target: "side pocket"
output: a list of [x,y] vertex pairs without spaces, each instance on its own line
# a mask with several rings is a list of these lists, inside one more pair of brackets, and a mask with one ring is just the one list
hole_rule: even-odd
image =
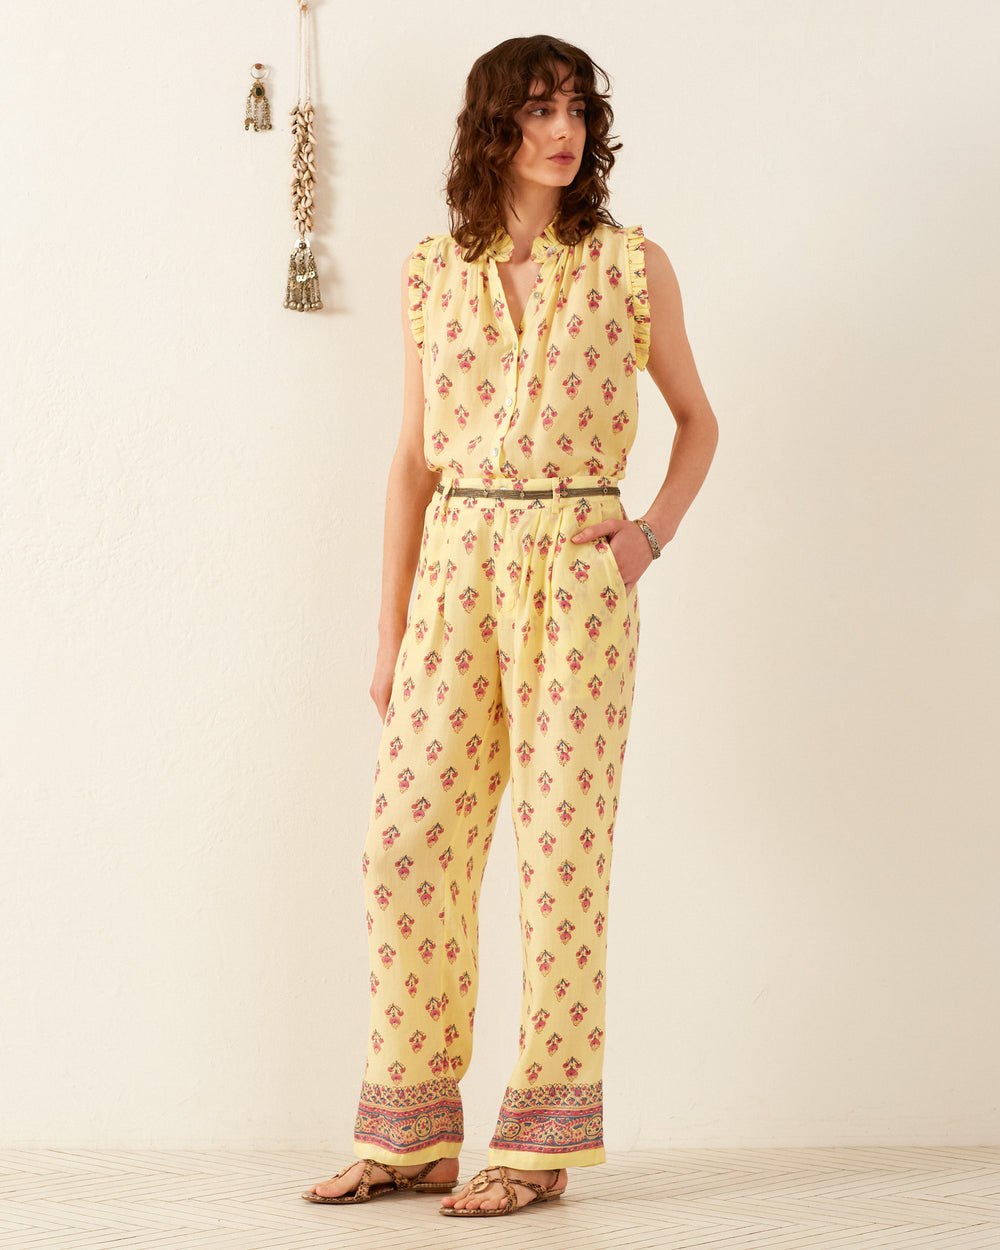
[[594,553],[599,555],[606,569],[607,584],[614,590],[621,600],[627,599],[627,594],[623,577],[609,542],[606,538],[599,538],[593,544]]

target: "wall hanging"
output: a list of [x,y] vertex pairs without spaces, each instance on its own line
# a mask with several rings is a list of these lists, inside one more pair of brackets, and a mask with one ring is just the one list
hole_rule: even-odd
[[291,186],[294,221],[299,237],[290,257],[285,304],[286,308],[301,311],[309,311],[323,308],[314,258],[306,236],[312,231],[314,202],[313,193],[316,179],[315,144],[313,129],[314,110],[311,98],[311,36],[309,6],[303,1],[298,4],[298,103],[292,111],[292,152],[294,175]]
[[246,101],[245,122],[245,130],[252,128],[256,132],[272,129],[270,107],[263,83],[269,72],[266,66],[256,62],[251,68],[250,72],[253,82]]

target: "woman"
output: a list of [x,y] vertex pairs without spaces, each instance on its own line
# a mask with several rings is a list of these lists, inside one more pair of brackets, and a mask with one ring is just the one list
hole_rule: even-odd
[[[611,843],[632,693],[638,624],[635,584],[674,534],[703,481],[714,453],[718,430],[687,343],[677,282],[665,253],[635,229],[621,230],[607,211],[607,176],[614,161],[607,77],[584,52],[555,38],[510,39],[479,59],[470,73],[447,182],[452,234],[424,239],[403,268],[406,362],[403,424],[388,483],[378,655],[370,693],[385,724],[364,861],[371,956],[372,1015],[367,1066],[355,1129],[357,1163],[302,1196],[323,1203],[361,1202],[400,1189],[449,1194],[456,1187],[463,1126],[458,1082],[469,1064],[477,982],[478,895],[500,796],[510,781],[520,874],[524,985],[519,1057],[501,1105],[487,1169],[441,1206],[445,1216],[503,1216],[564,1193],[568,1167],[603,1163],[601,1074],[604,1048],[604,968]],[[677,424],[666,480],[640,521],[625,520],[618,489],[636,430],[636,371],[647,367]]]

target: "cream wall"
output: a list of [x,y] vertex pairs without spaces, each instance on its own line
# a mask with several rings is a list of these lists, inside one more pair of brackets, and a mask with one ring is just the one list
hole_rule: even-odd
[[[286,120],[295,85],[295,8],[291,2],[148,5],[16,5],[5,19],[3,415],[0,425],[0,811],[2,842],[0,1093],[2,1145],[346,1147],[363,1058],[366,983],[358,866],[378,724],[366,696],[374,639],[383,486],[399,410],[398,268],[415,240],[445,223],[439,186],[464,73],[480,50],[538,26],[537,5],[511,0],[494,15],[441,3],[315,4],[320,181],[317,248],[327,310],[303,316],[281,308],[290,233]],[[543,26],[588,47],[612,72],[623,153],[614,179],[617,212],[668,248],[682,281],[692,341],[724,430],[716,469],[676,541],[642,583],[641,679],[616,846],[607,1121],[609,1146],[999,1142],[1000,864],[996,770],[1000,698],[997,532],[1000,103],[994,65],[1000,22],[992,1],[680,1],[609,20],[606,5],[555,0]],[[465,1084],[470,1136],[484,1142],[516,1043],[517,951],[509,825],[488,878],[478,1065]],[[641,511],[662,473],[672,427],[650,386],[626,502]],[[268,62],[278,130],[243,133],[247,67]]]

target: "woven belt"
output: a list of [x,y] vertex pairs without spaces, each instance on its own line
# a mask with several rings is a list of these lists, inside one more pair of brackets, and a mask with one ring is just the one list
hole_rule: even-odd
[[620,489],[614,486],[598,487],[570,487],[561,489],[557,486],[550,489],[513,489],[453,486],[449,488],[440,482],[436,488],[437,493],[445,494],[451,497],[474,498],[500,500],[537,500],[589,496],[620,497]]

